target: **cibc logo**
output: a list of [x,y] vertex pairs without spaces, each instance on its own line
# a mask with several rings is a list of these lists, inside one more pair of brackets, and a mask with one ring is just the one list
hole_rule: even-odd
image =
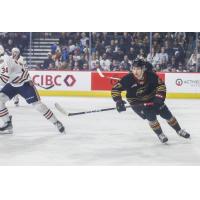
[[181,86],[183,85],[183,80],[181,79],[176,79],[176,85],[180,87]]
[[67,75],[64,80],[65,84],[69,87],[71,87],[75,84],[76,80],[74,76],[72,75]]

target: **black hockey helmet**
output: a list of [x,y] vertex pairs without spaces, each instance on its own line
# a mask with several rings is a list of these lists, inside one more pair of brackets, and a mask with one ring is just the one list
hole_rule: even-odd
[[133,62],[132,67],[136,67],[141,68],[144,70],[146,70],[146,64],[144,60],[142,59],[136,58]]

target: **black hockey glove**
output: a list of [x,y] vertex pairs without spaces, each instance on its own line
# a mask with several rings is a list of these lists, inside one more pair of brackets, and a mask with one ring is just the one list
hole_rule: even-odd
[[118,112],[121,112],[126,111],[126,107],[125,106],[126,102],[123,100],[119,100],[121,101],[117,101],[116,104],[116,108]]
[[156,95],[154,99],[153,98],[154,108],[157,110],[161,110],[164,105],[164,101],[165,99],[160,95]]

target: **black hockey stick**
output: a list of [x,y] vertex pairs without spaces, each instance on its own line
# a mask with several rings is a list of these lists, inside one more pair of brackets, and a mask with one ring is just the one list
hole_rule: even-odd
[[[62,113],[67,116],[72,116],[86,114],[100,112],[114,110],[116,110],[116,107],[108,108],[101,109],[97,109],[93,110],[80,112],[70,113],[66,112],[64,108],[63,108],[57,103],[55,103],[55,105],[56,109]],[[125,108],[129,108],[132,106],[128,106]]]
[[106,76],[104,75],[98,67],[97,70],[97,71],[100,77],[109,79],[114,80],[118,80],[118,81],[122,79],[114,77]]
[[[101,109],[97,109],[93,110],[80,112],[70,113],[66,112],[64,108],[63,108],[57,103],[55,103],[55,105],[56,109],[62,113],[63,114],[67,116],[72,116],[86,114],[100,112],[108,111],[112,110],[116,110],[116,107],[108,108]],[[139,104],[132,106],[126,106],[126,108],[137,107],[142,107],[151,106],[154,104],[152,103],[141,103],[143,104]]]
[[47,86],[45,87],[37,83],[35,83],[33,84],[41,88],[46,89],[50,89],[54,87],[54,85]]

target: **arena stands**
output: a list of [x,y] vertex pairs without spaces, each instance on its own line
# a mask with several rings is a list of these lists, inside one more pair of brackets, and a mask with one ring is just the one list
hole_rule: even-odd
[[138,57],[143,58],[152,63],[154,67],[157,71],[174,72],[191,72],[196,71],[196,66],[199,65],[200,58],[199,54],[195,53],[196,38],[195,37],[196,33],[174,32],[155,32],[151,34],[147,32],[77,32],[60,32],[48,33],[43,32],[39,33],[33,33],[31,39],[32,43],[30,52],[26,53],[29,43],[29,33],[1,33],[0,37],[0,41],[8,51],[14,46],[18,46],[27,58],[30,67],[38,69],[61,69],[79,71],[96,70],[98,67],[105,71],[124,71],[129,70],[134,59]]

